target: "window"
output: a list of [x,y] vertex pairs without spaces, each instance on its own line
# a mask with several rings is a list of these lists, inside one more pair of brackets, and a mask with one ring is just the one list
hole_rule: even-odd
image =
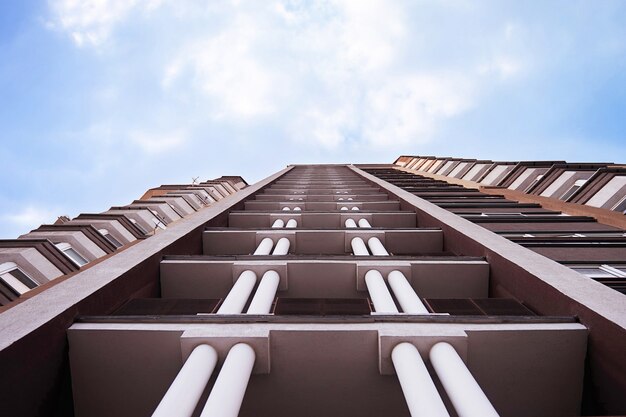
[[611,209],[614,211],[616,211],[626,214],[626,196],[625,196]]
[[58,243],[54,245],[60,250],[75,264],[80,267],[81,267],[88,263],[88,261],[67,243]]
[[130,222],[134,224],[144,235],[148,234],[144,227],[135,220],[131,218],[129,218]]
[[17,298],[31,289],[36,287],[38,284],[22,271],[18,268],[17,264],[11,262],[0,264],[0,293],[11,301]]
[[155,211],[154,210],[150,210],[154,216],[151,220],[155,224],[155,228],[157,227],[163,230],[167,229],[165,220]]
[[575,266],[571,267],[576,271],[591,278],[613,278],[615,277],[626,278],[626,266],[622,265],[616,267],[605,264],[600,265],[595,265]]
[[543,178],[543,175],[541,174],[537,176],[533,181],[533,182],[523,191],[527,193]]
[[154,217],[153,216],[152,221],[155,225],[157,227],[163,230],[165,230],[167,227],[163,222]]
[[118,248],[124,245],[113,236],[111,235],[107,229],[99,229],[100,234],[108,241],[114,246]]
[[585,184],[586,180],[582,179],[583,180],[579,180],[575,181],[574,185],[565,192],[560,198],[561,200],[566,201],[580,188]]

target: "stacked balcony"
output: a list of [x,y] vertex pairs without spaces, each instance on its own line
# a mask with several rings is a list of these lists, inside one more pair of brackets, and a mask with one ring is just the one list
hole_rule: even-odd
[[[486,259],[445,251],[445,233],[439,228],[419,227],[415,208],[368,181],[348,166],[297,166],[226,213],[226,224],[207,227],[202,234],[202,254],[164,256],[159,266],[160,298],[134,298],[108,316],[83,317],[68,330],[76,416],[289,416],[293,415],[434,416],[528,416],[579,415],[587,332],[573,317],[540,316],[516,298],[491,298],[489,283],[490,266]],[[440,193],[440,184],[433,184],[428,192]]]
[[500,195],[486,194],[476,189],[467,188],[454,184],[395,169],[372,169],[368,172],[415,195],[482,226],[549,258],[568,266],[577,271],[626,295],[626,232],[620,228],[599,223],[593,217],[568,215],[558,211],[544,209],[541,205],[533,203],[522,203],[508,199]]

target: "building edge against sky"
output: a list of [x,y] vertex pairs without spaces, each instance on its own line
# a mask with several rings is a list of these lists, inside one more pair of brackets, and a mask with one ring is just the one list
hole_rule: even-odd
[[[626,342],[626,242],[623,204],[626,199],[626,167],[613,164],[570,164],[563,161],[499,162],[403,155],[392,164],[291,166],[250,187],[239,177],[226,177],[198,184],[160,186],[128,205],[43,226],[15,240],[0,241],[4,311],[0,316],[0,364],[4,402],[15,415],[151,415],[159,402],[165,408],[171,382],[184,380],[184,361],[198,345],[214,350],[216,361],[191,408],[215,410],[211,400],[221,389],[228,394],[228,403],[243,415],[292,415],[299,412],[297,400],[286,398],[282,409],[264,397],[288,390],[309,408],[316,392],[328,401],[327,415],[392,411],[399,416],[414,412],[420,394],[409,390],[414,375],[393,377],[396,369],[412,369],[423,360],[429,366],[419,383],[433,384],[444,410],[464,409],[437,358],[443,355],[444,368],[456,361],[436,342],[444,342],[460,360],[453,372],[469,371],[469,378],[486,394],[486,404],[502,415],[610,415],[625,414],[626,362],[623,353]],[[247,376],[233,373],[225,360],[240,363],[252,360]],[[240,385],[225,387],[220,381],[228,376]],[[342,362],[346,374],[330,377]],[[307,382],[295,383],[294,375],[307,375]]]

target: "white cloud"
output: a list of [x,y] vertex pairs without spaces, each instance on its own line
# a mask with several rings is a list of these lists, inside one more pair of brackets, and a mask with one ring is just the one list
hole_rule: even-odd
[[133,9],[139,8],[146,13],[160,6],[161,0],[50,0],[49,4],[52,14],[52,19],[49,23],[50,27],[57,28],[67,32],[75,43],[79,46],[88,45],[97,46],[107,41],[116,25],[126,19]]
[[[395,148],[431,141],[445,122],[478,105],[483,91],[496,81],[506,82],[518,76],[525,68],[517,52],[524,31],[511,22],[497,29],[487,54],[481,53],[455,64],[439,64],[416,39],[445,36],[437,32],[438,25],[413,27],[410,13],[420,14],[422,10],[407,3],[383,0],[251,1],[221,1],[202,8],[196,3],[186,1],[110,0],[58,0],[52,8],[58,25],[70,34],[78,33],[82,43],[96,46],[114,37],[116,26],[125,20],[141,23],[134,11],[168,14],[177,11],[172,30],[176,30],[173,44],[160,50],[160,61],[146,68],[138,56],[126,65],[138,65],[136,71],[147,71],[161,82],[156,87],[174,105],[189,109],[181,112],[197,126],[225,123],[238,128],[256,123],[277,127],[292,143],[332,150],[350,144]],[[131,142],[147,153],[159,153],[171,150],[185,141],[185,136],[194,136],[192,127],[186,132],[155,133],[140,129],[130,134]],[[188,126],[188,120],[179,120],[180,124]]]
[[26,207],[21,211],[16,213],[4,215],[3,220],[22,228],[28,228],[26,227],[35,228],[42,224],[54,222],[59,214],[51,210],[37,207],[32,205]]
[[[239,15],[229,27],[217,35],[197,40],[190,40],[181,50],[180,54],[167,65],[161,84],[167,88],[181,88],[181,84],[175,82],[183,77],[182,88],[196,88],[217,101],[212,117],[221,119],[253,117],[273,113],[274,103],[272,97],[276,95],[275,88],[277,84],[276,75],[255,56],[255,40],[263,35],[250,15]],[[191,84],[187,81],[186,76],[190,76]]]
[[129,137],[132,143],[140,148],[144,152],[150,154],[160,154],[177,148],[186,141],[186,135],[184,131],[180,130],[176,130],[168,132],[151,132],[139,130],[134,130],[129,133]]
[[363,136],[371,145],[380,146],[400,146],[410,144],[425,143],[431,139],[439,123],[447,118],[455,116],[472,107],[474,100],[474,94],[470,81],[461,75],[449,74],[435,75],[425,74],[422,75],[390,80],[368,94],[363,125]]

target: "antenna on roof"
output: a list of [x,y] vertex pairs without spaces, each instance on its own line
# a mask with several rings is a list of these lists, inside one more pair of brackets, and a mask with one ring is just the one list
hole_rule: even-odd
[[199,177],[192,177],[192,185],[197,185],[198,183],[198,181]]

